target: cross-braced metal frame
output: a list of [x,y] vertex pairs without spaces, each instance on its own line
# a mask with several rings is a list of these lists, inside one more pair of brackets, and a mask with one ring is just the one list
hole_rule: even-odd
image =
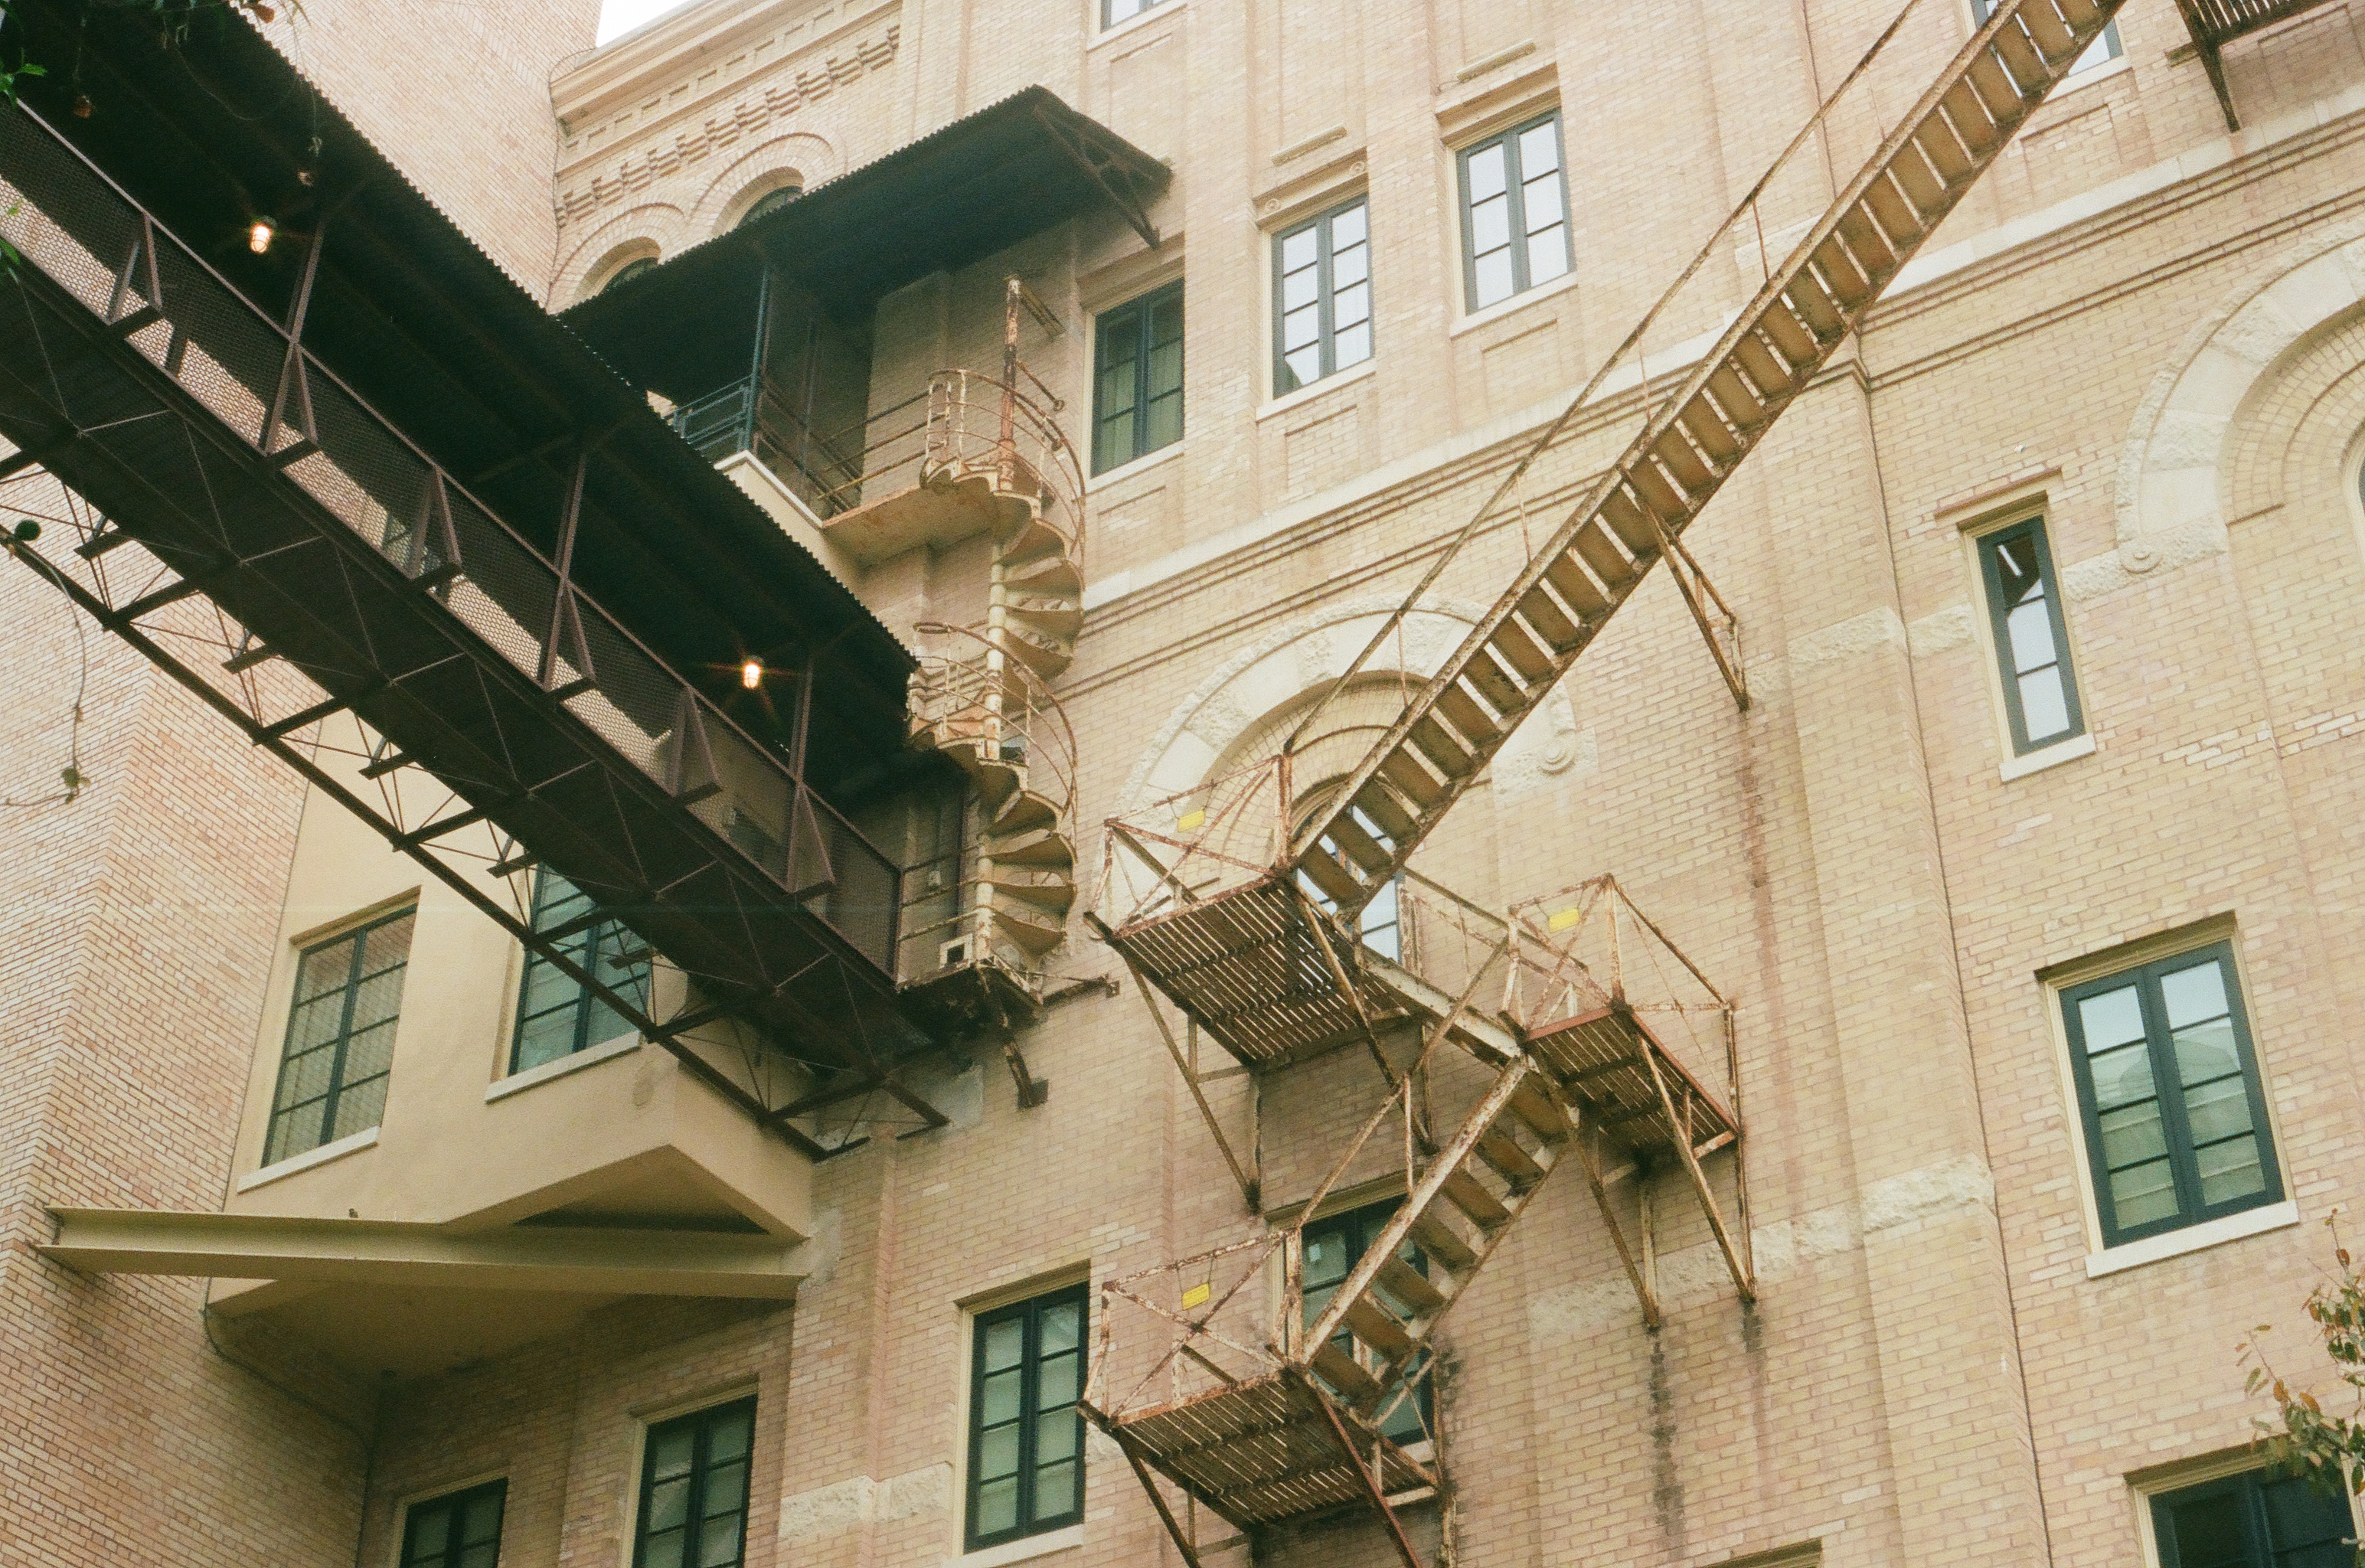
[[[473,904],[680,1058],[688,1070],[811,1156],[853,1145],[847,1123],[886,1104],[925,1127],[944,1118],[900,1077],[934,1047],[897,1010],[892,983],[898,869],[802,781],[800,740],[786,757],[752,738],[585,594],[571,574],[585,435],[553,560],[485,508],[304,346],[310,277],[332,223],[319,227],[286,320],[260,311],[29,110],[0,114],[0,231],[16,253],[0,288],[0,432],[17,446],[0,477],[43,496],[59,544],[16,539],[17,558]],[[663,967],[653,1004],[618,993],[560,950],[567,931],[533,931],[524,873],[548,865],[644,938]],[[792,674],[800,720],[812,700],[808,675]]]

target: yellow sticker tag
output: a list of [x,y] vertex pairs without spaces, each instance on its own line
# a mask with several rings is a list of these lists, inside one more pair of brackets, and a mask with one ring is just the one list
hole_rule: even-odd
[[1552,932],[1564,931],[1576,924],[1580,918],[1580,911],[1574,907],[1550,913],[1548,920],[1548,929]]
[[1181,1298],[1181,1306],[1186,1310],[1202,1305],[1209,1299],[1211,1294],[1211,1284],[1203,1282],[1190,1287],[1184,1291]]
[[1187,832],[1203,825],[1206,820],[1206,812],[1203,809],[1194,809],[1181,816],[1177,824],[1179,830]]

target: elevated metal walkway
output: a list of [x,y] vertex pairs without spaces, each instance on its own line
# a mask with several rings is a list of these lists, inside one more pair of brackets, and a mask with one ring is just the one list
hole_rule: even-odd
[[[23,562],[539,954],[586,986],[712,1085],[812,1155],[827,1151],[799,1121],[851,1096],[891,1095],[922,1124],[942,1121],[895,1073],[932,1044],[898,1012],[893,988],[899,868],[803,779],[799,764],[814,688],[803,668],[763,672],[796,737],[785,753],[756,740],[583,592],[571,573],[584,458],[548,556],[385,420],[305,346],[312,274],[335,222],[316,233],[289,319],[271,319],[28,109],[0,114],[0,230],[17,256],[0,286],[0,431],[17,449],[0,467],[18,498],[44,472],[81,497],[40,535],[10,545]],[[576,966],[560,932],[532,929],[529,870],[547,865],[645,939],[674,977],[663,1017]]]

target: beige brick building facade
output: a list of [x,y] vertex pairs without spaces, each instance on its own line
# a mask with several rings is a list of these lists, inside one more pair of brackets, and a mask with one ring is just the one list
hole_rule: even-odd
[[[555,311],[646,258],[659,281],[774,192],[846,178],[1037,85],[1171,169],[1142,215],[1153,249],[1117,203],[885,292],[859,324],[871,431],[947,366],[1000,375],[1007,277],[1044,307],[1014,310],[1031,371],[1089,473],[1080,624],[1051,687],[1074,735],[1074,906],[1062,942],[1022,959],[1048,1002],[1006,1034],[1048,1099],[1025,1104],[992,1029],[928,1056],[903,1080],[945,1116],[818,1160],[765,1136],[653,1041],[515,1069],[531,964],[515,941],[10,563],[0,591],[19,629],[0,718],[0,791],[13,803],[50,795],[73,745],[88,783],[72,799],[0,811],[13,982],[0,992],[0,1559],[52,1562],[400,1563],[415,1504],[503,1481],[504,1568],[633,1566],[652,1431],[752,1395],[743,1558],[749,1564],[1075,1568],[1182,1561],[1124,1456],[1098,1429],[1083,1444],[1081,1518],[976,1549],[978,1318],[1076,1283],[1120,1376],[1164,1342],[1145,1315],[1104,1319],[1111,1282],[1303,1218],[1327,1170],[1387,1089],[1361,1044],[1253,1074],[1162,1018],[1210,1071],[1204,1112],[1254,1161],[1252,1211],[1128,970],[1083,914],[1123,924],[1113,816],[1202,825],[1157,804],[1270,756],[1890,20],[1889,0],[1664,0],[1608,13],[1545,0],[701,0],[599,50],[585,5],[454,14],[433,64],[394,40],[402,24],[357,1],[307,8],[292,57],[436,204]],[[2349,1020],[2365,1011],[2365,4],[2300,6],[2227,46],[2234,132],[2176,6],[2130,0],[1686,538],[1732,614],[1740,708],[1666,572],[1656,573],[1421,848],[1413,869],[1496,913],[1609,875],[1732,1006],[1731,1081],[1721,1027],[1676,1026],[1675,1058],[1734,1111],[1741,1135],[1702,1157],[1720,1211],[1745,1225],[1755,1300],[1743,1301],[1674,1160],[1615,1174],[1599,1206],[1572,1171],[1542,1188],[1434,1339],[1433,1455],[1448,1484],[1400,1509],[1422,1562],[1481,1565],[2045,1562],[2177,1568],[2152,1501],[2242,1471],[2259,1404],[2245,1397],[2235,1346],[2261,1321],[2284,1362],[2307,1362],[2297,1310],[2328,1250],[2321,1222],[2365,1193],[2365,1124]],[[1336,711],[1382,726],[1509,582],[1637,426],[1654,378],[1697,360],[1834,191],[1986,17],[1969,0],[1922,0],[1851,97],[1712,251],[1700,286],[1473,532]],[[2098,982],[2218,950],[2264,1184],[2208,1186],[2171,1224],[2096,1187]],[[584,1233],[649,1260],[641,1283],[387,1274],[387,1283],[78,1269],[40,1251],[53,1208],[369,1221],[485,1243]],[[267,1155],[304,958],[362,917],[415,908],[382,1114],[312,1153]],[[901,638],[986,615],[996,566],[980,532],[860,533],[861,509],[836,513],[773,467],[724,467]],[[1275,359],[1283,237],[1360,202],[1369,231],[1369,357],[1284,391]],[[1483,306],[1467,155],[1508,129],[1558,125],[1569,265]],[[1128,306],[1180,282],[1180,435],[1101,446]],[[1205,1506],[1192,1512],[1205,1563],[1376,1564],[1399,1559],[1369,1509],[1290,1519],[1243,1537]],[[2036,519],[2072,716],[2049,733],[1995,542]],[[793,1290],[665,1284],[661,1237],[779,1244]],[[1409,1141],[1379,1137],[1315,1217],[1403,1193]],[[1424,1086],[1442,1137],[1489,1080],[1449,1051]],[[1663,1322],[1649,1327],[1604,1216],[1645,1238]],[[2180,1182],[2207,1154],[2180,1099]]]

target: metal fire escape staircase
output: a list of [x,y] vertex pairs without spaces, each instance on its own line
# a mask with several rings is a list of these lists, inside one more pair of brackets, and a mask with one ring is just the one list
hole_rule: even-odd
[[[1123,905],[1093,924],[1130,966],[1212,1132],[1224,1140],[1198,1074],[1149,994],[1154,989],[1252,1070],[1366,1037],[1391,1093],[1302,1212],[1307,1219],[1394,1106],[1405,1117],[1407,1196],[1325,1312],[1301,1332],[1287,1305],[1264,1339],[1239,1326],[1243,1296],[1300,1227],[1167,1267],[1168,1297],[1143,1280],[1114,1282],[1104,1295],[1165,1320],[1175,1340],[1134,1385],[1122,1386],[1108,1309],[1088,1414],[1127,1456],[1187,1562],[1200,1559],[1153,1477],[1160,1475],[1240,1529],[1359,1500],[1376,1507],[1408,1568],[1418,1562],[1391,1502],[1444,1485],[1440,1471],[1382,1436],[1379,1417],[1405,1394],[1435,1327],[1557,1164],[1577,1151],[1648,1319],[1658,1317],[1653,1281],[1619,1226],[1599,1160],[1605,1148],[1672,1162],[1686,1171],[1743,1299],[1753,1294],[1744,1192],[1739,1225],[1727,1226],[1699,1161],[1741,1138],[1736,1109],[1718,1103],[1643,1023],[1614,981],[1596,1005],[1575,1005],[1583,988],[1488,1017],[1472,1004],[1495,963],[1520,991],[1519,922],[1450,1003],[1451,986],[1414,982],[1351,935],[1374,898],[1423,884],[1406,862],[1663,558],[1709,632],[1681,535],[2118,10],[2118,0],[2003,0],[1893,128],[1695,364],[1663,398],[1643,374],[1641,430],[1318,811],[1292,827],[1292,753],[1320,730],[1327,697],[1268,763],[1108,824],[1108,877]],[[1594,382],[1579,393],[1330,691],[1342,692],[1536,457],[1551,447],[1714,252],[1811,137],[1833,135],[1834,110],[1860,85],[1915,6],[1911,0]],[[1449,1036],[1495,1069],[1491,1088],[1424,1163],[1413,1104],[1419,1069]],[[1397,1071],[1379,1034],[1408,1025],[1423,1041],[1413,1070]],[[1225,1154],[1255,1208],[1259,1182],[1226,1142]],[[1248,1271],[1218,1294],[1212,1275],[1246,1258]],[[1747,703],[1737,668],[1716,648],[1737,698]],[[1168,1397],[1146,1403],[1145,1391],[1163,1374]]]
[[[29,108],[0,113],[0,233],[11,247],[0,314],[0,430],[17,449],[0,464],[16,519],[48,506],[47,532],[15,523],[6,547],[25,565],[555,966],[584,985],[712,1087],[810,1156],[829,1154],[811,1118],[851,1097],[897,1103],[919,1125],[944,1121],[897,1073],[934,1044],[899,1011],[893,982],[898,868],[803,780],[799,756],[757,741],[585,593],[572,569],[577,518],[603,500],[586,492],[588,448],[577,452],[554,556],[494,513],[321,363],[304,336],[325,228],[311,236],[302,283],[287,319],[263,311]],[[620,917],[648,943],[657,976],[651,991],[623,991],[579,965],[568,941],[585,923]],[[533,929],[530,874],[540,866],[558,871],[601,906],[573,928]],[[783,692],[801,716],[812,712],[810,663]]]
[[963,769],[977,790],[975,859],[963,875],[970,897],[943,945],[948,965],[988,963],[1022,976],[1061,943],[1076,894],[1072,804],[1076,748],[1072,729],[1050,686],[1070,665],[1082,615],[1083,481],[1075,453],[1054,418],[1062,404],[1027,371],[1017,353],[1022,315],[1048,319],[1020,278],[1006,283],[1003,366],[999,384],[959,370],[941,373],[932,386],[921,490],[931,498],[974,489],[993,517],[987,614],[981,627],[922,626],[921,633],[954,643],[952,652],[925,656],[911,680],[909,709],[913,744],[944,753]]

